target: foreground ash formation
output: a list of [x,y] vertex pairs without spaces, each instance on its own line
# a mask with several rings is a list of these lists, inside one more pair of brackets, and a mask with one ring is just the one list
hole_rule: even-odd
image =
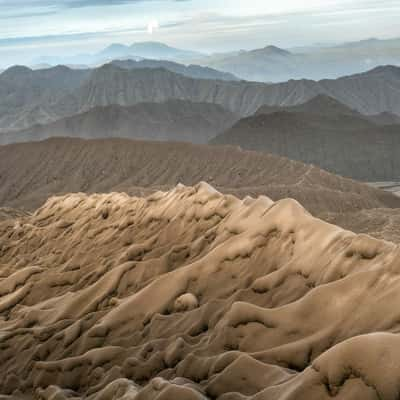
[[397,399],[400,388],[399,320],[400,285],[397,247],[393,244],[343,230],[313,217],[297,201],[288,199],[275,202],[266,197],[240,199],[229,195],[223,195],[204,183],[193,187],[178,186],[169,192],[158,192],[146,198],[134,198],[124,194],[91,195],[75,194],[52,198],[32,216],[12,216],[0,223],[0,393],[14,398],[120,400],[218,399],[222,400],[381,399]]

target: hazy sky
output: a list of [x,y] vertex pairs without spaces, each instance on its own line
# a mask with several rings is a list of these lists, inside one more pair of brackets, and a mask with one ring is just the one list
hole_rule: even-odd
[[146,40],[162,41],[176,46],[210,52],[242,48],[247,49],[273,44],[284,47],[289,47],[320,42],[335,43],[373,37],[386,38],[400,36],[400,0],[215,0],[61,0],[57,1],[43,0],[0,0],[0,56],[8,58],[22,56],[22,48],[26,55],[67,54],[97,50],[113,42],[129,43]]

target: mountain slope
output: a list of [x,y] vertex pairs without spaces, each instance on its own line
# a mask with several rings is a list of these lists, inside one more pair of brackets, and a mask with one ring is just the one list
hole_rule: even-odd
[[192,51],[179,49],[172,47],[160,42],[152,42],[138,42],[128,46],[126,45],[116,43],[111,45],[96,55],[97,58],[107,59],[111,59],[119,57],[126,57],[135,56],[148,59],[169,60],[185,60],[196,57],[202,54]]
[[224,80],[231,81],[240,80],[232,74],[216,70],[211,68],[194,65],[185,65],[169,61],[161,60],[142,60],[138,61],[127,59],[129,60],[115,60],[110,63],[120,68],[131,70],[135,69],[154,68],[152,69],[163,68],[172,72],[196,79]]
[[245,149],[263,151],[314,164],[332,172],[355,179],[367,181],[397,181],[400,168],[399,157],[400,135],[400,125],[378,126],[365,119],[347,115],[321,115],[308,112],[289,112],[285,111],[268,114],[261,114],[240,120],[231,129],[213,139],[210,143],[236,145]]
[[162,188],[170,188],[180,183],[191,185],[206,180],[225,193],[232,193],[242,197],[249,195],[257,196],[267,194],[274,199],[292,197],[306,205],[308,209],[316,213],[325,212],[341,212],[371,208],[390,207],[400,207],[400,199],[392,194],[378,190],[363,184],[328,173],[318,168],[267,154],[244,151],[236,148],[175,143],[143,142],[118,139],[99,140],[59,139],[52,139],[42,142],[17,144],[0,147],[0,206],[8,206],[30,210],[42,204],[49,196],[62,193],[77,192],[94,193],[116,191],[125,191],[132,194],[143,194]]
[[90,74],[90,70],[73,70],[69,68],[61,66],[48,69],[38,70],[32,70],[26,67],[18,66],[12,67],[0,74],[0,129],[6,126],[8,130],[15,129],[40,122],[48,122],[54,119],[57,113],[51,106],[59,100],[79,87],[82,83]]
[[25,398],[58,399],[206,400],[221,399],[331,400],[333,396],[345,399],[392,400],[399,394],[399,336],[398,332],[400,289],[397,247],[393,244],[343,230],[314,218],[297,201],[286,199],[275,203],[266,197],[239,199],[221,194],[203,182],[195,187],[179,186],[167,193],[157,193],[147,198],[132,198],[123,194],[95,195],[73,194],[50,199],[33,216],[0,223],[2,278],[0,284],[0,326],[2,337],[0,392]]
[[6,207],[5,208],[1,207],[0,208],[0,223],[7,220],[11,220],[28,216],[29,214],[22,211]]
[[283,49],[273,46],[266,46],[265,48],[239,52],[230,54],[222,54],[210,56],[198,61],[203,65],[223,71],[229,72],[245,80],[254,81],[276,82],[283,81],[293,78],[299,78],[304,77],[296,72],[299,57]]
[[271,46],[259,49],[207,56],[197,60],[196,63],[232,73],[243,79],[270,82],[281,82],[293,79],[309,79],[318,80],[327,78],[335,79],[341,76],[365,72],[381,65],[400,65],[400,39],[383,40],[371,39],[331,46],[316,46],[290,49],[286,50]]
[[[7,93],[0,100],[0,129],[4,131],[23,129],[37,123],[47,123],[58,119],[87,111],[95,106],[107,106],[113,104],[128,106],[143,102],[164,102],[171,99],[187,100],[198,103],[204,102],[217,104],[232,112],[245,116],[253,114],[263,105],[276,106],[289,106],[303,103],[320,94],[331,97],[363,114],[369,115],[387,112],[400,115],[400,67],[381,67],[363,74],[346,77],[335,80],[311,81],[290,81],[281,84],[269,85],[260,83],[219,81],[204,79],[193,79],[162,69],[147,69],[125,70],[112,65],[107,65],[91,71],[73,71],[80,78],[78,86],[49,88],[34,83],[38,73],[43,79],[53,71],[30,71],[30,84],[23,86],[10,82],[5,78],[7,71],[0,75],[0,93]],[[13,101],[18,97],[18,102]]]
[[126,105],[144,101],[164,101],[171,98],[190,100],[196,102],[212,102],[220,105],[232,111],[245,115],[253,113],[262,105],[281,105],[288,106],[303,103],[320,94],[326,95],[335,99],[355,110],[364,114],[375,114],[386,111],[400,115],[400,68],[394,67],[381,67],[364,74],[340,78],[336,80],[310,81],[291,81],[281,84],[272,85],[244,82],[218,82],[207,80],[196,80],[189,78],[160,69],[127,71],[111,66],[105,66],[93,71],[89,79],[74,93],[75,101],[79,101],[82,107],[90,107],[94,105],[105,105],[115,103]]
[[319,94],[308,101],[300,104],[288,106],[272,106],[264,105],[259,108],[255,114],[257,115],[264,114],[271,114],[277,112],[298,112],[316,114],[323,116],[339,116],[341,115],[358,117],[363,118],[363,115],[358,112],[353,110],[337,100],[324,94]]
[[[300,104],[288,106],[272,106],[264,105],[259,108],[255,114],[255,115],[270,114],[277,112],[295,112],[315,114],[325,117],[325,116],[334,117],[346,116],[364,120],[372,123],[369,127],[373,130],[373,125],[382,126],[400,124],[400,116],[385,112],[372,115],[365,115],[345,105],[332,97],[326,95],[320,94],[310,100]],[[367,124],[359,123],[363,126],[368,126]]]
[[114,105],[102,107],[95,107],[84,113],[65,118],[46,125],[37,125],[21,131],[0,134],[0,144],[41,140],[53,137],[76,137],[89,139],[98,138],[111,138],[115,137],[135,139],[169,141],[180,141],[196,143],[206,143],[213,138],[233,125],[240,118],[234,114],[225,110],[220,106],[208,103],[192,103],[187,101],[171,100],[164,103],[142,103],[128,107]]

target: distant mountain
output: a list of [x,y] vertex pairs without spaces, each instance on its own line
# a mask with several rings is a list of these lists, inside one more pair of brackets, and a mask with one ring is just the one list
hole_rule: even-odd
[[341,76],[365,72],[380,65],[400,65],[400,39],[379,40],[374,38],[357,42],[346,43],[333,46],[319,46],[296,48],[285,50],[272,46],[254,50],[212,55],[195,61],[196,63],[232,73],[240,78],[253,81],[276,82],[281,82],[292,79],[309,79],[318,80],[326,78],[333,79]]
[[[162,68],[152,68],[129,70],[123,69],[111,64],[107,64],[90,72],[78,87],[69,87],[64,90],[64,96],[58,96],[53,99],[41,95],[41,91],[46,95],[47,87],[38,88],[38,95],[31,98],[26,102],[21,101],[17,106],[10,107],[7,113],[1,114],[2,103],[8,105],[8,97],[0,98],[0,130],[5,131],[25,129],[35,124],[46,124],[53,121],[87,111],[94,107],[116,104],[123,106],[130,106],[139,103],[160,103],[172,99],[190,101],[196,103],[210,103],[217,104],[234,113],[245,111],[244,107],[251,107],[250,111],[257,109],[259,105],[257,98],[252,99],[251,92],[257,93],[267,85],[261,84],[248,85],[247,83],[189,78]],[[242,95],[249,96],[249,102],[257,101],[255,105],[243,103]],[[46,69],[41,71],[31,71],[33,80],[36,73],[46,73]],[[29,93],[31,88],[27,84],[26,89]],[[20,89],[16,85],[15,89],[18,94]],[[83,71],[72,71],[76,73],[83,73]],[[12,92],[13,88],[9,88],[7,92]]]
[[257,110],[256,115],[265,114],[271,114],[277,112],[298,112],[316,114],[323,116],[351,116],[369,121],[377,125],[387,125],[400,124],[400,116],[391,113],[385,112],[373,115],[365,115],[344,105],[344,104],[329,96],[321,94],[304,103],[291,106],[271,106],[263,105]]
[[194,52],[194,51],[178,49],[159,42],[138,42],[129,46],[121,44],[112,44],[96,55],[97,59],[113,59],[121,57],[129,57],[134,56],[148,59],[169,60],[178,60],[182,61],[201,56],[201,53]]
[[284,81],[291,78],[302,77],[296,73],[296,57],[289,52],[274,46],[266,46],[265,48],[248,51],[241,51],[237,53],[232,53],[215,55],[199,61],[201,65],[205,65],[223,71],[229,72],[243,79],[251,81],[260,81],[275,82]]
[[33,60],[32,65],[40,64],[57,65],[61,64],[66,65],[77,66],[88,65],[92,67],[96,67],[103,64],[108,63],[115,59],[132,59],[138,61],[142,59],[148,59],[167,60],[181,62],[188,62],[193,59],[198,58],[202,58],[204,55],[198,52],[180,49],[158,42],[138,42],[131,45],[127,45],[118,43],[111,44],[99,52],[73,55],[71,56],[40,56]]
[[53,137],[75,137],[88,139],[101,138],[123,138],[166,141],[179,141],[197,143],[206,143],[217,135],[233,125],[240,118],[218,105],[207,103],[194,103],[178,100],[171,100],[164,103],[142,103],[128,107],[113,105],[102,107],[95,107],[84,113],[65,118],[46,125],[37,125],[22,131],[0,134],[0,144],[41,140]]
[[245,149],[262,151],[317,165],[325,169],[338,174],[360,180],[371,181],[395,181],[400,179],[400,125],[379,126],[372,120],[326,97],[319,96],[315,99],[301,106],[288,107],[281,111],[273,111],[268,108],[262,107],[254,116],[242,119],[231,128],[211,141],[212,144],[236,145]]
[[253,114],[262,104],[286,106],[304,103],[319,94],[324,94],[338,100],[349,107],[364,114],[377,114],[383,112],[388,112],[400,115],[400,68],[388,66],[375,69],[366,73],[332,80],[326,80],[317,82],[304,80],[298,81],[293,80],[282,84],[270,85],[260,83],[238,82],[219,82],[208,80],[197,80],[190,78],[161,69],[124,70],[111,65],[107,65],[93,71],[90,77],[74,94],[74,98],[70,104],[71,109],[113,104],[130,105],[140,102],[162,102],[171,98],[201,102],[210,102],[218,104],[231,111],[243,115]]
[[334,98],[357,112],[367,115],[379,114],[385,112],[400,116],[400,68],[392,66],[379,67],[365,73],[332,80],[315,81],[303,80],[293,80],[279,84],[272,84],[238,81],[225,81],[205,79],[195,79],[160,68],[151,68],[128,70],[110,64],[91,70],[73,70],[63,67],[35,71],[22,67],[14,67],[0,75],[0,131],[21,130],[33,125],[47,123],[87,111],[94,107],[116,104],[123,106],[129,106],[139,103],[160,103],[171,99],[184,100],[196,103],[210,103],[217,104],[234,113],[246,116],[253,114],[263,105],[285,107],[304,103],[319,94]]
[[195,65],[190,65],[188,66],[170,61],[160,60],[145,60],[137,61],[127,59],[129,60],[115,60],[110,63],[121,68],[131,70],[136,69],[153,68],[151,69],[164,68],[172,72],[196,79],[227,80],[225,81],[238,81],[239,79],[232,74],[218,71],[212,68]]
[[381,65],[400,65],[400,38],[380,40],[373,38],[354,42],[332,45],[322,45],[284,49],[271,45],[252,50],[244,50],[206,55],[195,51],[176,48],[160,42],[140,42],[129,45],[117,43],[112,44],[98,52],[61,57],[53,56],[41,56],[31,61],[32,65],[38,64],[82,66],[87,65],[94,67],[110,62],[115,59],[133,59],[137,61],[144,59],[152,59],[173,61],[204,66],[232,74],[243,80],[266,82],[282,82],[292,79],[309,79],[313,80],[334,79],[347,75],[362,73]]
[[122,55],[124,56],[129,55],[130,55],[134,56],[135,55],[130,53],[130,47],[126,45],[115,43],[110,45],[97,54],[100,55],[105,58],[111,58],[118,57]]
[[369,116],[368,117],[371,121],[378,125],[392,125],[399,124],[400,126],[400,116],[396,115],[395,114],[386,112],[381,113]]
[[24,126],[28,126],[39,122],[48,122],[55,119],[55,115],[52,106],[69,93],[77,89],[90,74],[90,70],[73,70],[63,66],[59,66],[48,69],[38,70],[34,71],[24,66],[14,66],[0,74],[0,128],[5,127],[10,130],[13,129],[19,129]]
[[342,103],[333,98],[323,94],[321,94],[314,97],[310,100],[304,103],[299,104],[285,107],[286,106],[272,106],[264,105],[259,108],[256,113],[257,115],[262,114],[271,114],[277,112],[281,112],[285,111],[290,112],[305,112],[327,116],[342,115],[356,116],[361,117],[360,113],[346,106]]

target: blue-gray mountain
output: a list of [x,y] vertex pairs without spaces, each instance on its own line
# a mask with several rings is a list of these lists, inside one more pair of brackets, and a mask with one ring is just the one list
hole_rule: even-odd
[[308,102],[300,105],[289,107],[274,107],[262,106],[255,115],[242,119],[224,133],[212,140],[213,144],[227,144],[239,146],[245,149],[262,151],[317,165],[332,172],[359,180],[372,181],[400,181],[400,118],[394,114],[363,115],[326,96],[320,95]]
[[332,46],[295,48],[286,50],[271,46],[259,49],[229,53],[216,54],[196,60],[196,63],[232,73],[243,79],[254,81],[280,82],[292,79],[312,79],[337,78],[341,76],[363,72],[381,65],[400,65],[400,39],[381,40],[375,39],[370,39],[361,41]]
[[94,107],[113,105],[129,106],[144,102],[159,103],[172,99],[185,100],[197,103],[211,103],[219,105],[233,113],[248,116],[254,113],[263,105],[276,106],[288,106],[304,103],[321,93],[336,99],[354,110],[367,115],[383,113],[383,112],[400,115],[400,68],[392,66],[379,67],[365,73],[332,80],[312,81],[308,80],[290,81],[284,83],[271,85],[260,83],[241,82],[191,78],[163,69],[142,69],[126,70],[113,65],[106,65],[92,70],[73,70],[66,67],[57,67],[45,70],[34,71],[24,67],[13,67],[0,75],[0,131],[5,132],[27,128],[32,125],[47,123],[87,111]]

